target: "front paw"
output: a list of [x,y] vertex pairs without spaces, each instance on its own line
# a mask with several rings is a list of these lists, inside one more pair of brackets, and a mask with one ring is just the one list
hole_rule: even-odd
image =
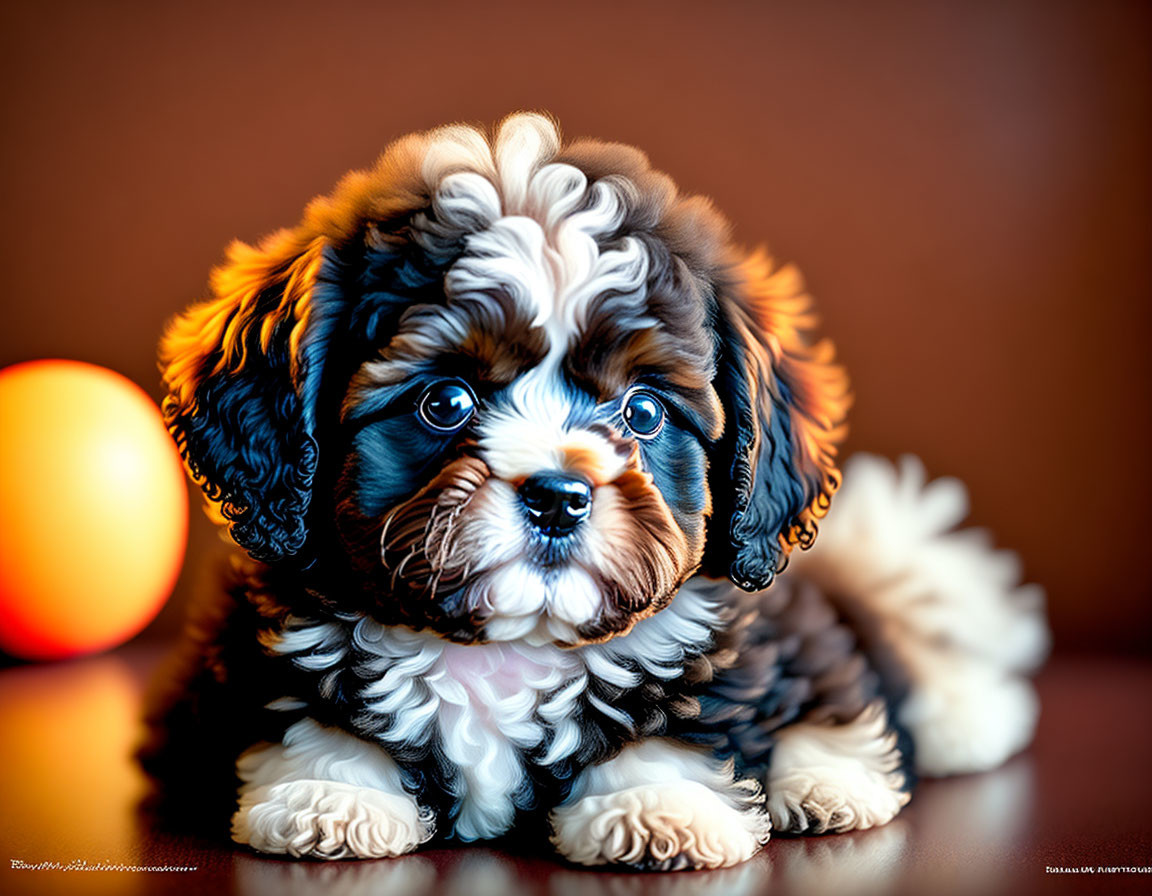
[[339,782],[316,780],[298,780],[257,787],[243,793],[232,821],[233,840],[262,852],[325,859],[394,857],[412,851],[432,835],[430,818],[422,813],[411,798]]
[[563,856],[574,863],[586,865],[621,864],[648,870],[710,869],[730,866],[747,860],[768,840],[770,825],[766,815],[754,807],[737,808],[705,786],[689,780],[665,784],[647,784],[603,795],[587,796],[552,813],[553,842]]
[[814,834],[835,833],[866,829],[886,824],[894,818],[908,801],[909,794],[899,789],[899,782],[863,771],[850,778],[834,775],[826,780],[800,773],[771,783],[767,805],[774,827],[779,831]]
[[767,808],[776,831],[817,834],[866,829],[888,823],[909,800],[896,733],[888,727],[886,710],[881,703],[873,703],[849,724],[795,723],[777,733],[768,780]]

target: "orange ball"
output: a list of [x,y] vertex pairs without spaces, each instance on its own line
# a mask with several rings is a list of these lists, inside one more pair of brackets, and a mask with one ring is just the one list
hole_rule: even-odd
[[182,564],[187,538],[188,498],[181,462],[154,402],[138,386],[115,372],[89,364],[63,360],[41,360],[14,365],[0,371],[0,649],[27,659],[55,659],[102,650],[120,644],[140,631],[154,618],[172,591]]

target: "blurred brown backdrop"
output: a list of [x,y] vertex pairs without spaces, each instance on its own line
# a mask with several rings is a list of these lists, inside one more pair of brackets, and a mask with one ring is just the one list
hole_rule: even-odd
[[[1152,229],[1150,7],[1136,2],[673,3],[323,3],[5,3],[0,13],[3,98],[0,365],[41,356],[72,357],[114,367],[159,395],[152,353],[164,319],[203,292],[208,271],[232,237],[250,239],[295,220],[305,202],[403,133],[453,120],[491,122],[518,108],[550,109],[570,134],[636,143],[687,189],[713,196],[745,243],[767,242],[779,257],[800,264],[853,376],[857,395],[850,449],[921,454],[932,473],[962,476],[972,492],[973,519],[1023,556],[1027,576],[1047,586],[1059,646],[1142,651],[1152,644],[1149,556]],[[178,598],[210,584],[220,547],[199,514]]]

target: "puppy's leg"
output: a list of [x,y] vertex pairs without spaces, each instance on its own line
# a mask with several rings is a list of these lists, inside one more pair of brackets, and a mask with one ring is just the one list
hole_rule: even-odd
[[878,701],[869,705],[857,718],[846,724],[795,723],[780,730],[773,750],[767,785],[767,807],[775,830],[802,833],[842,832],[882,825],[891,820],[908,801],[900,751],[896,745],[896,733],[889,727],[884,706]]
[[261,744],[245,752],[237,761],[237,772],[242,782],[239,794],[239,807],[232,820],[232,839],[263,852],[325,859],[390,857],[410,852],[432,835],[432,818],[404,789],[399,768],[382,749],[344,732],[305,718],[288,729],[281,744]]
[[559,852],[572,862],[588,865],[621,864],[654,870],[730,867],[751,857],[769,837],[770,824],[762,808],[763,798],[759,785],[751,779],[735,780],[732,762],[720,763],[707,753],[671,740],[651,739],[627,747],[613,759],[582,771],[568,800],[552,813],[553,841]]

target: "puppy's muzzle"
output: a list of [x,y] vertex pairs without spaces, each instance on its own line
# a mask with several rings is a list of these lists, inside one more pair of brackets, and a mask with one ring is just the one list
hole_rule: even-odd
[[590,483],[581,477],[563,473],[540,473],[530,477],[521,484],[518,490],[519,499],[531,524],[545,535],[554,536],[565,536],[570,534],[590,515],[592,502],[592,491]]

